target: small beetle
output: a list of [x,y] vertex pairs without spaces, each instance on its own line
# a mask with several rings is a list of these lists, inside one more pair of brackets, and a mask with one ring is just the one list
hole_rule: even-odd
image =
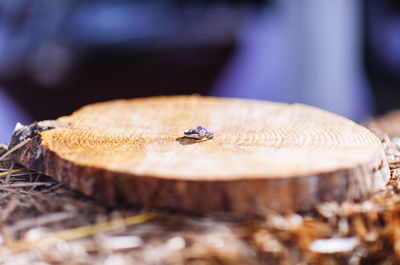
[[190,129],[185,131],[184,133],[184,137],[200,140],[205,138],[210,139],[214,138],[214,134],[205,128],[201,126],[198,126],[197,129]]

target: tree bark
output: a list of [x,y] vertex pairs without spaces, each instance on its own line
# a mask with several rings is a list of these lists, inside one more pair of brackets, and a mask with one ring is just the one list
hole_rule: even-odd
[[[296,104],[292,105],[248,100],[224,99],[194,96],[176,96],[114,101],[89,105],[68,116],[52,121],[44,121],[16,129],[12,137],[10,148],[27,139],[28,143],[13,153],[15,161],[33,170],[43,173],[108,205],[125,204],[178,209],[199,212],[230,212],[240,214],[265,214],[270,210],[282,212],[311,210],[316,203],[330,201],[360,200],[384,187],[389,178],[388,166],[380,142],[369,130],[345,118],[308,106]],[[195,128],[200,125],[214,133],[214,138],[201,140],[183,138],[185,130]]]

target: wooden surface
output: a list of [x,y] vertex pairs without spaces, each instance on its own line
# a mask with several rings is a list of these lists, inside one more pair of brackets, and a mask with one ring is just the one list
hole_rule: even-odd
[[[12,137],[11,147],[27,139],[32,139],[14,154],[17,162],[27,167],[44,173],[107,204],[127,203],[155,207],[173,208],[201,212],[227,211],[236,213],[263,214],[269,209],[285,212],[293,210],[310,210],[317,202],[333,200],[361,199],[382,188],[389,178],[387,163],[379,140],[368,130],[342,117],[304,105],[290,105],[259,101],[224,99],[193,96],[178,96],[114,101],[86,106],[70,116],[62,117],[54,121],[46,121],[16,130]],[[199,126],[203,126],[213,132],[216,137],[206,141],[199,141],[182,137],[185,130]]]

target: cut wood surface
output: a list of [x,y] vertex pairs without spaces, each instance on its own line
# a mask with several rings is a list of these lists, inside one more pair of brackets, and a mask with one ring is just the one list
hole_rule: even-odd
[[[15,160],[22,165],[50,176],[69,186],[110,205],[124,203],[154,207],[174,208],[198,212],[217,212],[224,211],[242,214],[265,214],[270,209],[282,212],[309,210],[318,202],[333,200],[340,201],[361,199],[384,187],[389,177],[388,167],[380,142],[369,130],[345,118],[311,107],[297,104],[291,105],[259,101],[215,98],[195,96],[177,96],[127,100],[120,100],[89,105],[68,116],[52,121],[45,121],[33,124],[27,127],[17,128],[13,135],[10,148],[30,138],[24,146],[14,152]],[[215,134],[213,139],[199,140],[184,138],[184,130],[195,129],[199,124]]]

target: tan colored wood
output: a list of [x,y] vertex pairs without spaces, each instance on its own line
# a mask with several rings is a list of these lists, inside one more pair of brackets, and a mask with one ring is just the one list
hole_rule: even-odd
[[[389,178],[387,163],[379,140],[367,129],[342,117],[308,106],[295,104],[291,105],[258,101],[227,99],[193,96],[176,96],[114,101],[86,106],[70,116],[62,117],[54,121],[46,121],[16,130],[13,136],[11,147],[27,138],[33,139],[15,153],[15,160],[31,169],[40,171],[107,204],[127,203],[155,207],[166,207],[201,212],[227,211],[237,213],[262,214],[271,209],[283,212],[309,210],[319,201],[361,199],[382,188]],[[212,140],[198,141],[182,137],[185,130],[193,128],[200,124],[216,134]]]
[[392,110],[392,111],[382,116],[369,120],[366,125],[369,129],[375,133],[380,138],[386,135],[392,138],[393,137],[400,137],[400,110]]

